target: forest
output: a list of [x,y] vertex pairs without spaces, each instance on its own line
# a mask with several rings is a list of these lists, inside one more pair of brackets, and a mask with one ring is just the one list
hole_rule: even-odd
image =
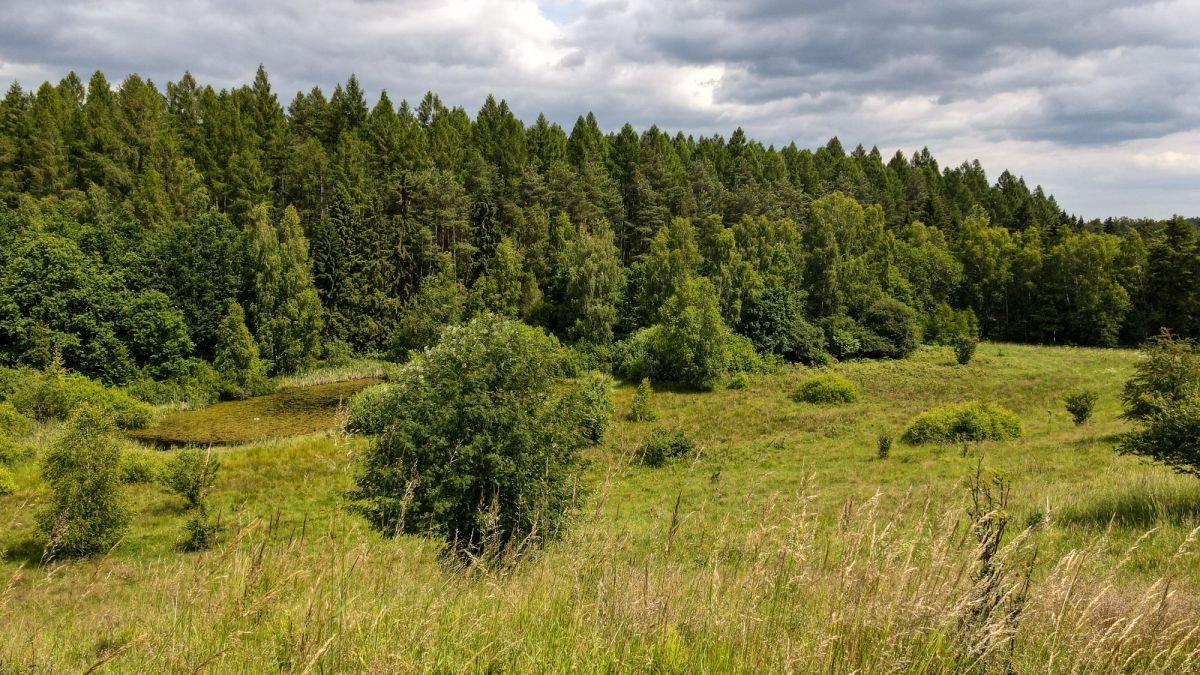
[[[267,375],[301,372],[320,360],[358,352],[399,358],[432,345],[442,328],[488,311],[544,328],[570,346],[577,365],[708,389],[720,377],[770,362],[824,363],[836,359],[904,356],[920,342],[947,344],[964,333],[991,340],[1070,345],[1134,345],[1164,329],[1183,337],[1200,337],[1200,249],[1197,219],[1084,221],[1060,207],[1053,196],[1004,170],[993,183],[977,161],[943,168],[927,149],[884,157],[877,148],[845,150],[836,137],[817,150],[762,145],[737,128],[728,136],[696,137],[625,125],[607,134],[593,114],[581,115],[569,131],[541,116],[528,125],[490,96],[474,116],[429,92],[416,106],[392,103],[385,92],[371,105],[354,75],[331,91],[300,92],[284,107],[261,66],[252,85],[218,91],[186,74],[163,89],[134,74],[116,86],[98,71],[85,83],[74,74],[29,91],[14,83],[0,107],[0,364],[44,368],[55,363],[110,385],[130,385],[142,398],[245,396]],[[690,333],[717,347],[699,356],[671,342]]]

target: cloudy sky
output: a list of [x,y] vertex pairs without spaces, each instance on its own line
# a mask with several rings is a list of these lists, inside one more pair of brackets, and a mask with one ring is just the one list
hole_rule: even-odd
[[162,85],[189,70],[201,81],[224,87],[248,82],[261,61],[286,104],[299,88],[330,87],[355,72],[367,90],[415,100],[431,88],[448,103],[476,111],[488,92],[505,99],[528,122],[540,111],[568,128],[579,113],[592,110],[607,130],[628,122],[697,134],[728,133],[738,125],[763,142],[815,147],[836,133],[847,147],[876,145],[886,154],[928,146],[945,165],[979,157],[994,179],[1004,166],[1053,192],[1065,208],[1086,217],[1200,215],[1200,1],[1126,2],[1111,0],[856,0],[842,3],[801,0],[581,0],[477,0],[461,2],[366,0],[287,2],[280,0],[113,0],[109,2],[5,0],[0,25],[0,83],[33,86],[76,69],[83,77],[99,67],[114,81],[136,71]]

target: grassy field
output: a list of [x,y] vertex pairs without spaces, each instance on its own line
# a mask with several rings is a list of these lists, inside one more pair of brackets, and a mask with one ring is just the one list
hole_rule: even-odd
[[[1117,455],[1112,448],[1126,425],[1119,418],[1119,391],[1137,357],[1135,352],[984,344],[969,367],[956,366],[948,348],[924,348],[908,361],[841,364],[834,369],[858,385],[863,401],[841,407],[794,403],[789,396],[809,372],[801,367],[751,379],[749,388],[705,393],[656,392],[657,423],[626,422],[634,388],[616,390],[617,423],[606,444],[589,451],[577,518],[564,540],[508,569],[449,570],[439,562],[436,542],[412,537],[383,540],[343,507],[355,461],[367,442],[335,431],[219,449],[223,466],[213,501],[229,529],[221,546],[202,554],[178,553],[185,518],[182,501],[147,483],[128,487],[137,515],[128,537],[102,560],[43,565],[33,519],[45,499],[34,464],[17,467],[18,492],[0,499],[0,547],[9,553],[0,567],[0,672],[108,670],[114,672],[539,672],[1178,672],[1200,670],[1200,481]],[[1018,412],[1025,431],[1022,439],[968,446],[895,446],[887,460],[875,457],[879,433],[900,437],[907,419],[935,405],[974,399],[989,400]],[[1000,576],[995,595],[982,594],[964,479],[980,461],[1011,480],[1009,535],[994,560]],[[678,427],[697,441],[697,454],[654,469],[632,463],[642,440],[656,427]],[[1093,423],[1076,428],[1062,406],[1062,395],[1081,386],[1101,393]],[[999,611],[981,623],[972,620],[984,598],[994,597]]]

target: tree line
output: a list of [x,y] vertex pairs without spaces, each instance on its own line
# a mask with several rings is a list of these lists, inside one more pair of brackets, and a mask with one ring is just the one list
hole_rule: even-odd
[[594,115],[580,116],[569,131],[541,116],[528,125],[490,96],[474,116],[429,92],[415,107],[381,96],[370,106],[357,79],[296,95],[284,108],[261,67],[252,85],[218,91],[187,74],[162,88],[134,74],[115,87],[98,71],[86,84],[74,74],[29,92],[14,83],[0,103],[0,363],[44,367],[54,362],[112,384],[193,377],[212,363],[245,393],[266,373],[302,371],[324,356],[349,352],[405,354],[432,344],[443,327],[489,312],[543,327],[570,345],[588,366],[611,366],[635,378],[687,372],[690,383],[707,387],[724,371],[743,369],[756,357],[814,363],[833,358],[904,356],[918,341],[947,342],[968,333],[999,340],[1090,345],[1135,344],[1165,328],[1184,337],[1200,337],[1200,249],[1196,219],[1085,221],[1062,210],[1053,197],[1005,170],[993,183],[977,161],[943,169],[927,149],[885,158],[876,148],[845,150],[836,137],[818,149],[766,146],[737,129],[729,137],[673,135],[655,127],[604,132]]

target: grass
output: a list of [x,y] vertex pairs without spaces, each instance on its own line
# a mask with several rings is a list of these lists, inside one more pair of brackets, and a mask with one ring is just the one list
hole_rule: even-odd
[[[657,424],[626,422],[635,387],[618,388],[614,429],[605,445],[588,452],[587,493],[566,540],[508,570],[449,571],[438,562],[436,542],[413,537],[381,539],[342,503],[366,441],[331,431],[219,449],[222,465],[212,503],[230,529],[222,545],[200,555],[177,552],[186,517],[181,500],[150,484],[127,488],[138,517],[124,542],[103,559],[42,566],[32,522],[45,497],[33,466],[15,466],[18,491],[0,499],[0,544],[10,555],[0,566],[0,623],[11,638],[0,642],[0,671],[85,670],[99,663],[112,672],[415,671],[850,672],[1188,672],[1200,668],[1199,481],[1114,453],[1115,437],[1125,430],[1116,396],[1137,357],[1134,352],[982,344],[969,369],[956,367],[950,348],[924,348],[907,361],[847,363],[833,368],[860,388],[864,400],[851,407],[796,406],[789,396],[812,371],[800,367],[754,378],[746,389],[699,393],[657,391]],[[979,595],[974,540],[966,526],[963,480],[979,459],[1012,481],[1010,534],[998,556],[1002,589],[1017,595],[1030,559],[1029,589],[1016,630],[1000,620],[977,626],[964,622]],[[887,460],[875,456],[880,430],[898,434],[906,420],[931,407],[977,399],[993,401],[1018,413],[1026,430],[1023,438],[966,446],[895,447]],[[643,441],[659,427],[687,429],[697,448],[687,459],[654,469],[631,463]],[[1085,387],[1101,393],[1091,425],[1076,427],[1061,405],[1063,392]]]
[[218,403],[201,409],[169,412],[153,427],[129,432],[130,437],[155,446],[170,447],[185,445],[227,445],[273,438],[282,438],[313,433],[332,427],[339,410],[354,393],[382,381],[378,379],[359,379],[299,385],[279,390],[271,394],[240,401]]

